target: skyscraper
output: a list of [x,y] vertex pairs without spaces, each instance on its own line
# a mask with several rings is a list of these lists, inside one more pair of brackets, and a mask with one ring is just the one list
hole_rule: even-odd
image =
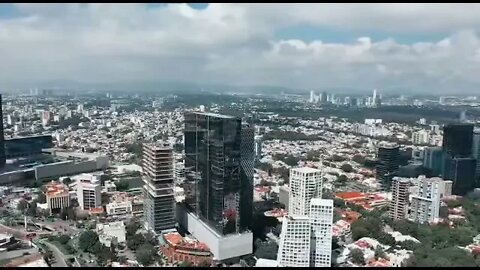
[[426,147],[424,151],[424,155],[423,166],[426,168],[430,169],[433,175],[437,176],[442,175],[443,171],[444,153],[441,147]]
[[303,168],[296,168],[290,170],[290,190],[289,205],[288,209],[290,214],[295,215],[309,215],[310,203],[313,198],[321,198],[322,190],[322,172],[316,169],[305,167]]
[[452,194],[461,196],[465,195],[476,187],[475,176],[475,172],[477,164],[475,159],[470,157],[464,158],[456,157],[450,160],[450,166],[448,174],[444,179],[452,180],[453,182]]
[[398,177],[394,177],[391,189],[392,191],[392,200],[390,206],[390,210],[389,214],[392,219],[396,220],[400,219],[404,219],[407,217],[409,202],[409,194],[410,180]]
[[333,221],[333,200],[327,200],[321,199],[322,179],[320,170],[305,167],[290,170],[289,212],[283,223],[277,260],[279,266],[296,267],[302,266],[306,267],[311,266],[330,266],[331,260],[332,229]]
[[452,157],[469,157],[472,152],[473,126],[472,124],[449,124],[444,127],[443,132],[443,150],[447,153]]
[[185,116],[185,170],[186,176],[184,184],[185,200],[181,208],[180,224],[198,239],[207,243],[215,256],[219,261],[252,253],[253,234],[247,230],[251,222],[253,207],[254,137],[254,127],[245,125],[242,127],[242,120],[236,117],[205,112],[187,112]]
[[290,215],[285,217],[282,226],[281,237],[277,257],[278,265],[282,267],[310,267],[311,245],[311,233],[312,229],[309,217],[300,215]]
[[378,163],[376,167],[376,176],[386,190],[389,190],[391,185],[392,179],[398,172],[399,168],[400,159],[399,146],[395,144],[384,143],[379,146],[378,151]]
[[475,130],[473,135],[472,150],[472,155],[476,160],[476,171],[475,175],[476,181],[476,187],[480,187],[480,130]]
[[168,144],[164,142],[143,145],[143,162],[144,184],[144,213],[145,227],[159,234],[162,230],[174,228],[176,223],[175,216],[174,181],[174,170],[173,165],[174,161],[173,152],[173,148]]
[[309,216],[312,229],[311,241],[311,246],[310,267],[331,267],[332,239],[333,213],[334,209],[333,200],[328,200],[317,198],[313,198],[310,203],[310,210]]
[[2,95],[0,94],[0,136],[0,169],[4,167],[6,163],[5,151],[4,138],[4,129],[3,118],[2,99]]
[[315,99],[315,95],[314,91],[310,91],[310,101],[309,99],[310,103],[314,103]]

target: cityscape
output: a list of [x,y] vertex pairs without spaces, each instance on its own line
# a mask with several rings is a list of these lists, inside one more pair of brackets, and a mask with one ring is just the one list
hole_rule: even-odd
[[[152,31],[138,18],[155,12],[169,16],[181,14],[180,25],[191,30],[190,20],[199,20],[213,31],[201,28],[201,35],[190,37],[195,48],[205,46],[220,52],[210,54],[212,75],[206,76],[192,54],[181,55],[193,59],[191,67],[173,56],[166,57],[179,65],[170,64],[157,83],[150,76],[156,69],[150,66],[149,45],[135,48],[135,55],[148,63],[138,66],[136,60],[122,71],[118,66],[128,62],[109,62],[111,53],[122,59],[135,46],[119,38],[118,50],[112,51],[102,36],[103,26],[121,36],[114,21],[99,23],[97,63],[85,53],[85,61],[98,64],[80,72],[74,64],[64,66],[64,72],[54,67],[37,70],[37,64],[64,63],[60,56],[72,53],[70,48],[61,50],[47,63],[40,55],[25,70],[26,79],[16,80],[13,69],[0,76],[0,265],[4,267],[480,267],[480,93],[467,71],[460,88],[448,88],[456,75],[436,91],[418,90],[433,84],[403,78],[403,71],[389,75],[397,79],[373,81],[362,72],[345,78],[346,83],[363,73],[366,81],[347,87],[328,84],[340,77],[318,78],[318,86],[308,85],[309,80],[336,70],[345,76],[344,61],[363,69],[357,62],[344,59],[331,70],[306,78],[299,70],[306,67],[292,59],[291,74],[275,73],[280,78],[273,83],[260,80],[274,75],[259,70],[249,85],[236,84],[252,74],[244,71],[243,61],[252,58],[250,45],[241,44],[268,30],[263,19],[254,19],[259,29],[249,30],[250,25],[237,24],[239,17],[256,18],[266,15],[263,4],[257,4],[260,10],[253,14],[249,5],[241,4],[162,4],[149,8],[134,3],[127,12],[116,4],[77,4],[0,4],[0,42],[16,29],[35,40],[37,34],[15,24],[20,19],[27,26],[31,17],[42,28],[47,15],[62,11],[72,19],[59,18],[68,30],[83,15],[114,17],[123,23],[131,15],[130,27],[140,31],[138,38]],[[235,53],[238,61],[238,78],[231,79],[232,58],[217,60],[227,55],[222,42],[239,47]],[[223,41],[215,31],[227,31],[217,23],[238,30],[241,42]],[[294,4],[278,4],[278,12],[291,8],[307,17],[311,14]],[[164,48],[189,50],[176,35]],[[333,46],[351,46],[326,41],[312,57]],[[73,83],[69,74],[92,77],[82,83]],[[430,47],[419,42],[409,46],[426,54]],[[324,14],[329,4],[315,4],[313,13]],[[363,46],[377,46],[384,41],[360,40]],[[179,69],[192,80],[185,82],[174,76]],[[480,49],[480,40],[475,36],[464,47],[469,50],[473,43]],[[252,68],[271,70],[266,63],[252,62]],[[16,49],[5,42],[8,52],[22,54],[23,47]],[[164,33],[156,32],[158,38],[173,34],[168,26]],[[84,21],[85,38],[90,36],[90,25]],[[45,43],[55,34],[44,29]],[[294,39],[289,39],[291,47],[302,48]],[[289,57],[305,57],[300,52],[290,52]],[[451,43],[435,45],[456,47],[458,38]],[[274,61],[281,71],[284,59]],[[348,11],[337,8],[338,18]],[[212,34],[212,41],[205,41],[203,35]],[[426,9],[410,6],[413,13]],[[430,75],[433,81],[444,69]],[[383,46],[382,53],[396,54]],[[13,59],[0,51],[8,63]],[[45,74],[47,81],[35,80]],[[218,74],[218,82],[208,80]],[[145,44],[156,44],[154,37]],[[287,48],[275,48],[278,54]],[[313,41],[309,46],[321,46]],[[408,6],[399,6],[401,12]]]

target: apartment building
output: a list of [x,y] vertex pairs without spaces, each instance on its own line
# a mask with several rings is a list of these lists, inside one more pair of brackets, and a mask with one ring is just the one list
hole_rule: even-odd
[[395,220],[401,219],[405,219],[407,217],[409,204],[409,194],[410,180],[408,179],[398,177],[394,177],[391,188],[392,192],[392,199],[390,207],[390,217]]

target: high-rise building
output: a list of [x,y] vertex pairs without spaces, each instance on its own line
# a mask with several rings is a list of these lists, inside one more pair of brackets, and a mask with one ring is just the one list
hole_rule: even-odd
[[327,92],[322,92],[320,95],[320,103],[324,104],[328,102],[328,96]]
[[176,223],[175,216],[174,177],[174,170],[173,166],[174,160],[173,153],[173,149],[168,143],[162,142],[143,145],[143,162],[144,184],[144,212],[145,228],[160,234],[162,230],[174,228]]
[[290,190],[289,205],[288,209],[290,214],[295,215],[308,215],[310,207],[310,203],[313,198],[321,198],[322,192],[322,172],[321,170],[305,167],[301,168],[295,168],[290,170]]
[[262,157],[262,140],[263,138],[264,137],[256,135],[254,139],[255,147],[255,161],[257,161],[261,159]]
[[392,200],[390,206],[390,210],[389,214],[391,218],[395,220],[404,219],[407,217],[409,202],[409,193],[410,181],[407,179],[398,177],[394,177],[391,188],[392,192]]
[[0,169],[4,167],[6,163],[5,151],[4,138],[4,130],[3,117],[2,100],[2,96],[0,93],[0,120],[1,118],[0,125]]
[[475,130],[474,135],[473,133],[472,151],[472,155],[476,160],[476,171],[475,175],[476,183],[476,187],[480,187],[480,130]]
[[409,218],[414,222],[425,223],[434,222],[438,220],[439,216],[439,212],[441,200],[444,196],[449,195],[447,188],[449,182],[437,177],[433,178],[427,178],[424,176],[420,176],[415,184],[416,186],[416,191],[411,197],[410,214]]
[[310,103],[313,103],[315,100],[315,95],[314,91],[310,91],[310,101],[309,99]]
[[442,175],[443,172],[444,154],[441,147],[428,147],[424,149],[424,154],[423,165],[424,167],[430,169],[433,175],[437,176]]
[[199,240],[207,243],[215,256],[219,261],[248,254],[252,252],[253,235],[249,230],[253,210],[254,130],[251,126],[242,126],[241,118],[205,112],[187,112],[185,116],[185,168],[186,178],[184,184],[185,200],[178,211],[179,223]]
[[398,173],[400,160],[399,145],[395,144],[384,143],[379,146],[378,151],[377,157],[378,159],[378,163],[376,167],[376,176],[386,190],[389,190],[390,186],[391,186],[392,178]]
[[428,144],[430,140],[430,132],[425,130],[421,130],[412,133],[412,143],[416,145],[419,144]]
[[77,194],[78,202],[82,210],[88,210],[100,207],[101,205],[101,189],[102,189],[100,180],[92,178],[90,179],[82,179],[78,180],[77,185]]
[[476,187],[475,176],[475,172],[477,164],[476,159],[472,158],[463,158],[457,157],[450,160],[450,165],[448,175],[443,178],[454,181],[453,182],[452,194],[457,195],[463,196],[465,195]]
[[278,265],[282,267],[310,267],[311,247],[311,236],[312,228],[309,217],[301,215],[290,215],[285,217],[283,221],[281,235],[277,257]]
[[443,150],[453,157],[468,157],[472,154],[473,128],[473,124],[449,124],[444,127],[443,132]]
[[309,216],[312,229],[311,242],[311,248],[310,267],[331,267],[332,239],[333,213],[334,209],[333,200],[329,200],[317,198],[313,198],[310,203],[310,210]]

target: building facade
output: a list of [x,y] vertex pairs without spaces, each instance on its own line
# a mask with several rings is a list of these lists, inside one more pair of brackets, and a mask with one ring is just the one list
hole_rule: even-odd
[[65,185],[61,183],[53,181],[46,185],[46,192],[45,192],[48,209],[50,210],[50,214],[57,213],[66,208],[70,206],[70,199],[69,188]]
[[441,201],[442,198],[449,195],[448,186],[448,181],[444,181],[443,179],[435,177],[433,178],[428,178],[421,176],[417,179],[416,188],[417,192],[411,196],[410,212],[409,216],[412,221],[420,223],[426,223],[435,222],[438,220]]
[[102,189],[101,185],[100,180],[91,178],[93,179],[79,179],[77,182],[77,194],[78,202],[82,210],[89,210],[97,208],[101,206],[101,189]]
[[303,168],[296,168],[290,170],[290,185],[289,204],[288,208],[290,214],[295,215],[304,215],[308,216],[310,208],[310,203],[313,198],[321,198],[322,192],[322,172],[321,170],[305,167]]
[[162,230],[174,228],[176,223],[175,216],[174,171],[173,165],[174,163],[173,148],[167,143],[162,142],[153,144],[144,144],[143,149],[144,199],[144,218],[146,228],[159,234]]
[[389,212],[390,218],[396,220],[403,219],[407,218],[409,203],[409,194],[410,180],[398,177],[394,177],[393,180],[391,189],[392,191],[392,199]]
[[384,143],[379,146],[377,155],[378,163],[376,167],[376,175],[377,179],[381,182],[383,188],[389,190],[392,183],[392,178],[398,173],[400,160],[399,146],[396,144],[392,144]]
[[441,147],[427,147],[424,151],[423,167],[430,169],[433,175],[439,176],[443,174],[444,153]]
[[334,209],[333,200],[328,200],[317,198],[313,198],[310,203],[310,221],[312,230],[311,241],[311,246],[310,267],[331,267],[332,240],[333,226],[333,213]]
[[476,183],[476,187],[480,187],[480,130],[475,130],[473,135],[472,150],[472,155],[476,160],[476,170],[475,175]]
[[284,218],[277,258],[278,265],[282,267],[310,267],[311,245],[311,233],[312,229],[309,216],[289,215]]
[[0,93],[0,119],[2,119],[2,121],[0,121],[0,169],[1,169],[5,166],[6,162],[5,152],[4,133],[3,115],[2,102],[2,96]]
[[457,195],[463,196],[474,189],[476,187],[475,174],[477,163],[475,159],[470,157],[464,158],[457,157],[450,160],[450,164],[448,176],[444,178],[454,181],[453,182],[452,194]]
[[443,140],[442,144],[443,150],[447,153],[452,157],[470,157],[472,149],[473,133],[473,124],[461,124],[450,124],[445,126],[443,130]]

